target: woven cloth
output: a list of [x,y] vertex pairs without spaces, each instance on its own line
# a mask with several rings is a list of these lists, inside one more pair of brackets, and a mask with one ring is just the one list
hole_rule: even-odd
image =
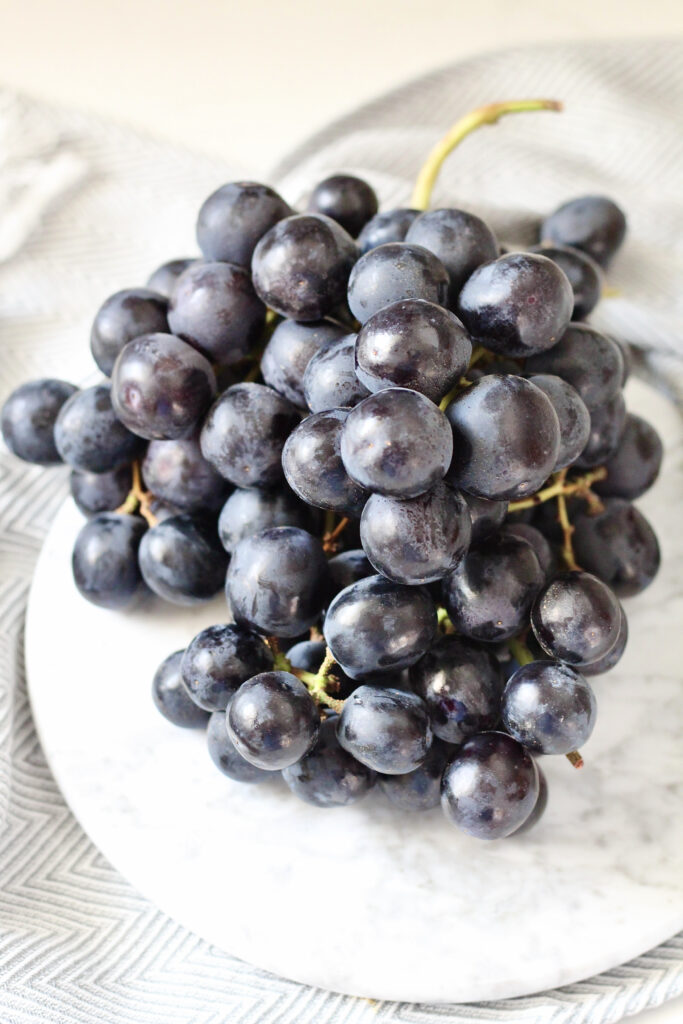
[[[50,774],[33,729],[23,671],[23,622],[30,577],[41,543],[66,490],[65,470],[41,471],[0,452],[0,846],[0,1019],[3,1023],[106,1024],[322,1024],[474,1022],[513,1024],[607,1024],[683,993],[683,934],[622,967],[574,985],[526,998],[478,1005],[436,1006],[378,1003],[331,994],[268,975],[223,953],[164,916],[112,869],[70,814]],[[462,63],[401,89],[333,126],[283,162],[274,174],[289,200],[296,203],[325,172],[341,169],[368,175],[386,204],[406,204],[420,159],[447,125],[468,108],[500,98],[544,93],[566,100],[568,113],[519,116],[470,138],[448,163],[434,195],[435,204],[460,205],[484,215],[506,240],[524,241],[539,216],[567,197],[602,190],[616,197],[630,214],[630,239],[610,274],[610,285],[621,294],[604,302],[599,321],[640,348],[643,369],[679,400],[683,394],[682,355],[683,204],[680,197],[683,44],[650,42],[511,50]],[[0,399],[25,378],[55,375],[78,382],[93,378],[87,345],[89,324],[97,305],[114,289],[140,283],[162,260],[193,253],[193,222],[199,202],[212,188],[246,170],[180,151],[92,118],[52,109],[0,90]],[[68,666],[69,650],[55,650],[55,686]]]

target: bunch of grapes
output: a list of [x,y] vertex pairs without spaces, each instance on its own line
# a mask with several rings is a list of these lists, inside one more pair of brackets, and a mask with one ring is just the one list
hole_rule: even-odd
[[230,779],[253,784],[280,773],[296,796],[321,808],[353,804],[376,785],[402,811],[438,806],[457,827],[483,840],[507,836],[533,825],[546,805],[546,785],[534,754],[566,755],[575,766],[596,722],[596,702],[589,678],[613,668],[625,649],[629,629],[620,600],[642,591],[656,575],[660,553],[652,527],[632,502],[651,486],[659,471],[663,446],[651,425],[626,411],[622,390],[629,372],[629,349],[586,322],[603,291],[603,271],[623,241],[626,225],[622,211],[606,197],[583,197],[562,205],[541,224],[538,246],[506,252],[483,220],[459,208],[428,209],[431,188],[444,155],[473,127],[508,112],[553,105],[532,101],[484,109],[458,125],[426,162],[411,207],[382,211],[371,185],[346,173],[327,178],[312,191],[305,213],[296,213],[271,187],[241,182],[225,185],[203,202],[196,227],[202,258],[173,260],[154,271],[145,288],[129,288],[108,298],[96,314],[89,343],[104,381],[83,391],[56,379],[22,385],[4,404],[1,429],[9,449],[30,462],[69,464],[73,499],[88,518],[73,548],[73,579],[84,598],[108,609],[125,607],[141,588],[182,606],[208,600],[225,587],[230,614],[163,661],[153,681],[153,699],[163,715],[178,726],[206,726],[210,758]]

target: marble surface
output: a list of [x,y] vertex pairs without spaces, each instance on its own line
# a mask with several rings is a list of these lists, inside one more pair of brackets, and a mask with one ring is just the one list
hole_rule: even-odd
[[127,613],[108,613],[85,603],[70,581],[70,550],[81,519],[69,501],[58,514],[38,564],[29,605],[26,648],[30,695],[40,738],[57,781],[83,828],[117,869],[163,910],[224,950],[284,976],[346,993],[384,999],[441,1002],[509,997],[572,982],[634,957],[683,928],[683,692],[681,666],[683,614],[683,537],[680,526],[682,434],[678,414],[659,396],[636,381],[628,386],[629,407],[655,421],[667,444],[666,468],[654,490],[638,503],[658,530],[664,553],[664,569],[649,591],[627,603],[632,640],[619,668],[595,682],[600,712],[595,734],[583,750],[587,767],[577,773],[561,758],[543,759],[550,790],[550,806],[540,827],[526,836],[486,845],[458,833],[435,811],[419,817],[400,816],[375,792],[355,807],[321,812],[298,802],[278,779],[253,789],[224,779],[210,763],[202,735],[174,729],[158,715],[150,699],[150,681],[159,660],[187,643],[202,626],[226,619],[223,599],[190,612],[147,601]]

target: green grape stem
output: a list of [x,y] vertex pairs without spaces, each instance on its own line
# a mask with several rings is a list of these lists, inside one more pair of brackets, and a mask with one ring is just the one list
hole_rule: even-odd
[[132,465],[132,486],[124,502],[115,511],[119,514],[131,515],[137,512],[144,518],[150,527],[157,525],[158,519],[152,511],[151,506],[152,495],[143,488],[141,475],[140,462],[136,460]]
[[293,667],[290,661],[281,651],[278,640],[271,636],[267,641],[273,656],[275,670],[288,672],[294,675],[302,681],[315,701],[341,714],[345,701],[334,698],[327,691],[327,686],[332,680],[330,672],[336,661],[328,647],[323,660],[317,674]]

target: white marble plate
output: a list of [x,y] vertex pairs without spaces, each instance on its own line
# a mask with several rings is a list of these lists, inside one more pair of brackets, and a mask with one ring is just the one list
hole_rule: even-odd
[[150,681],[161,658],[186,644],[201,627],[226,618],[222,599],[192,612],[150,602],[126,614],[102,611],[81,600],[70,579],[70,552],[81,518],[69,501],[59,513],[39,559],[29,604],[26,641],[28,677],[34,714],[47,759],[68,803],[89,836],[118,870],[164,911],[222,949],[286,977],[346,993],[384,999],[437,1002],[486,1000],[525,994],[584,978],[636,956],[683,928],[683,585],[681,425],[674,409],[656,393],[636,382],[629,385],[629,406],[654,421],[667,442],[667,456],[661,481],[640,503],[661,538],[665,564],[654,586],[627,604],[632,641],[618,670],[596,681],[600,721],[585,750],[586,768],[578,773],[562,758],[543,759],[550,787],[550,806],[540,827],[525,837],[486,844],[457,833],[437,812],[403,817],[387,806],[378,792],[349,809],[320,811],[300,803],[279,780],[254,788],[230,782],[216,771],[206,753],[203,735],[175,729],[160,717],[150,700]]

